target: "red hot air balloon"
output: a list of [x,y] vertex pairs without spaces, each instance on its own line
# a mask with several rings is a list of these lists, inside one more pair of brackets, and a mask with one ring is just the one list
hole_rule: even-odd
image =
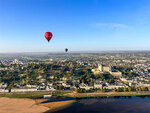
[[45,32],[44,37],[45,35],[45,37],[48,41],[49,42],[52,38],[53,34],[50,32]]

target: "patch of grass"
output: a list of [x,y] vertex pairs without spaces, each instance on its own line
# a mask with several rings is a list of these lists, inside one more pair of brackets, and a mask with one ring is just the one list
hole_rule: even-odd
[[53,96],[61,96],[66,97],[66,96],[68,93],[72,93],[72,91],[68,91],[64,92],[57,92],[53,93]]
[[33,99],[42,98],[44,94],[45,95],[52,94],[49,92],[37,92],[35,93],[23,93],[15,94],[11,93],[5,94],[0,94],[0,97],[4,97],[15,98],[28,98]]
[[0,97],[4,97],[15,98],[24,98],[37,99],[43,98],[43,95],[51,95],[51,94],[55,96],[63,96],[68,93],[71,93],[71,91],[66,91],[62,92],[53,92],[55,93],[49,92],[39,92],[25,93],[12,93],[0,94]]
[[74,95],[68,93],[68,94],[63,95],[66,97],[80,98],[86,98],[90,97],[88,98],[92,97],[96,97],[94,98],[98,97],[96,98],[101,97],[111,97],[124,96],[146,96],[150,95],[150,93],[123,93],[109,94],[105,93],[107,94],[94,94],[90,93],[92,94],[87,93],[89,94],[86,93],[82,94],[84,93],[80,94]]

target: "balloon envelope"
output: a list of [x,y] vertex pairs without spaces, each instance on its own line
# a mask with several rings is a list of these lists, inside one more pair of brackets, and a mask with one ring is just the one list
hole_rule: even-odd
[[68,52],[68,49],[66,47],[65,51]]
[[45,35],[45,37],[48,41],[48,42],[52,39],[53,35],[51,32],[45,32],[44,37]]

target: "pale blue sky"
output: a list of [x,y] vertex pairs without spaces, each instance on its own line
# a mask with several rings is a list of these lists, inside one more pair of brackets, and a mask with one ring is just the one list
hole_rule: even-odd
[[[150,50],[150,0],[0,0],[0,52],[63,52],[66,47],[71,51],[95,51],[118,50]],[[53,33],[53,39],[48,43],[44,37],[44,32],[49,31]]]

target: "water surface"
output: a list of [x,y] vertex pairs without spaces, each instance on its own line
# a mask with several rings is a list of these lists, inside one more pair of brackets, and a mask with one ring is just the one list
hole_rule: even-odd
[[62,110],[55,112],[56,113],[150,113],[150,97],[148,96],[141,96],[139,97],[134,96],[130,97],[115,97],[97,98],[93,98],[77,99],[77,102],[76,102],[71,106]]

